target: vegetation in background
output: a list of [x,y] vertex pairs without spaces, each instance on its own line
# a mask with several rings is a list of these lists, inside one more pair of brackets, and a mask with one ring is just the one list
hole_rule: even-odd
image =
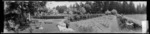
[[[124,3],[122,3],[119,1],[86,1],[86,2],[84,5],[83,3],[77,4],[77,3],[69,7],[63,6],[57,6],[57,10],[59,10],[59,12],[62,12],[66,10],[67,9],[71,8],[75,8],[77,12],[86,12],[83,14],[88,14],[86,13],[93,14],[99,14],[102,13],[100,14],[106,13],[104,12],[108,10],[111,11],[112,9],[116,9],[117,10],[119,14],[145,14],[147,10],[146,7],[148,7],[143,5],[142,7],[142,5],[138,5],[138,6],[136,9],[134,3],[133,2],[135,1],[129,1],[129,4],[128,1],[121,1]],[[77,14],[79,13],[74,12],[76,11],[70,11],[76,13]],[[58,8],[58,7],[62,7],[62,8]],[[63,7],[64,7],[65,8],[63,8]],[[82,7],[82,8],[81,9],[81,7]]]
[[[135,9],[133,2],[131,1],[128,5],[127,1],[123,1],[122,5],[119,1],[86,1],[86,2],[85,4],[81,3],[80,2],[80,6],[79,4],[75,4],[75,5],[69,7],[63,6],[58,6],[55,8],[53,8],[57,10],[55,10],[47,9],[45,6],[46,2],[44,1],[40,2],[36,1],[30,1],[26,2],[22,1],[24,2],[20,1],[16,1],[18,2],[7,2],[4,4],[8,6],[5,8],[4,7],[5,12],[4,10],[4,15],[5,19],[4,17],[6,29],[11,30],[16,32],[20,29],[22,31],[28,28],[29,27],[31,26],[28,24],[32,23],[26,18],[28,18],[28,14],[33,15],[31,16],[35,15],[39,15],[41,13],[45,14],[46,13],[50,14],[56,11],[58,11],[57,15],[58,14],[62,14],[64,13],[77,15],[69,18],[71,19],[68,20],[74,21],[87,19],[97,17],[101,15],[94,15],[95,14],[104,14],[107,10],[111,11],[111,10],[115,9],[117,10],[119,14],[146,14],[147,9],[145,8],[148,6],[144,6],[138,5],[137,9],[136,7]],[[47,19],[47,15],[46,17],[41,17]],[[92,13],[93,15],[91,15]],[[36,13],[38,14],[35,14]],[[10,21],[12,22],[9,22]],[[11,24],[12,23],[14,24]],[[15,27],[17,28],[14,28]]]

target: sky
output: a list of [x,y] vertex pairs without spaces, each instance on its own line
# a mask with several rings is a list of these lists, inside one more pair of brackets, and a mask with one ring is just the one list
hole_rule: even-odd
[[[144,6],[147,6],[147,2],[145,1],[133,1],[133,2],[135,6],[136,9],[137,7],[137,5],[144,4]],[[121,1],[121,3],[122,3],[122,2]],[[129,3],[129,2],[128,1],[128,3]]]
[[[68,8],[71,4],[72,5],[76,3],[82,3],[80,2],[82,1],[78,1],[74,2],[76,1],[72,2],[64,1],[58,1],[60,2],[56,1],[58,2],[54,1],[51,1],[47,2],[46,6],[50,8],[51,10],[53,7],[66,5]],[[133,2],[136,8],[138,6],[136,5],[143,4],[146,6],[147,6],[147,2],[145,1],[133,1]],[[85,2],[81,2],[83,3],[85,3]]]
[[138,6],[136,5],[143,4],[146,6],[147,6],[147,2],[142,1],[144,2],[140,1],[136,1],[138,2],[133,2],[136,8]]

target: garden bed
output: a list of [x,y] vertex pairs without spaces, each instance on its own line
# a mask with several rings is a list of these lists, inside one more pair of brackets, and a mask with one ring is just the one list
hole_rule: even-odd
[[42,16],[36,17],[36,16],[32,18],[39,19],[64,19],[65,16]]

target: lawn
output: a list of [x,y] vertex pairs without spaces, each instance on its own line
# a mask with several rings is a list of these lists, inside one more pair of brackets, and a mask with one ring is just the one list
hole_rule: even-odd
[[[113,29],[114,31],[114,32],[119,30],[116,28],[118,28],[116,24],[117,24],[117,19],[116,21],[115,16],[101,16],[103,17],[98,17],[90,19],[80,21],[76,22],[69,23],[72,25],[70,27],[74,29],[78,32],[85,33],[85,32],[96,33],[101,33],[112,32]],[[85,31],[85,29],[86,29],[86,30]]]
[[125,15],[123,16],[129,17],[135,19],[142,21],[143,20],[147,20],[147,14],[134,14],[132,15]]
[[[122,31],[118,29],[117,20],[115,16],[110,16],[112,15],[108,16],[104,15],[106,16],[102,16],[94,18],[83,20],[75,22],[71,22],[69,27],[74,29],[76,32],[73,33],[87,33],[85,32],[90,33],[88,32],[93,33],[106,33],[110,32],[108,33],[116,32],[120,32]],[[45,28],[42,30],[34,29],[34,31],[32,32],[37,33],[62,33],[64,32],[60,32],[56,25],[57,23],[61,21],[61,19],[35,19],[37,20],[41,21],[39,22],[45,22],[50,24],[44,24],[44,23],[41,25]],[[141,21],[142,20],[146,20],[146,15],[145,14],[141,15],[142,14],[138,14],[134,15],[125,15],[123,16],[127,17],[139,20]],[[28,30],[27,30],[23,32],[28,32]],[[131,32],[129,31],[124,31],[127,32]]]
[[[102,16],[90,19],[84,20],[79,21],[70,23],[72,25],[70,27],[74,29],[78,32],[83,32],[81,33],[85,32],[83,33],[88,32],[102,33],[109,33],[107,32],[112,33],[117,33],[115,32],[120,33],[121,32],[126,33],[124,32],[128,33],[127,32],[129,33],[134,32],[141,32],[141,30],[135,31],[127,31],[119,30],[118,24],[117,20],[115,16],[110,16],[112,15],[108,16]],[[145,16],[146,15],[125,15],[125,17],[132,18],[136,20],[137,19],[138,20],[142,20],[146,19]],[[139,16],[141,17],[138,17]],[[86,29],[86,30],[85,31],[85,29]]]

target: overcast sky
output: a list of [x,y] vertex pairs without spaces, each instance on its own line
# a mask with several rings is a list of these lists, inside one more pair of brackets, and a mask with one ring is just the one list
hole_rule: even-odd
[[142,1],[144,2],[141,1],[138,1],[136,2],[132,2],[136,5],[134,6],[137,7],[137,5],[141,4],[145,4],[143,5],[147,6],[147,2]]
[[[60,2],[56,1],[58,2],[54,1],[50,1],[52,2],[47,2],[46,6],[50,8],[52,8],[58,6],[66,5],[68,8],[71,4],[72,5],[76,3],[82,3],[80,2],[75,2],[71,1],[73,2],[63,1],[58,1]],[[136,8],[138,6],[136,5],[143,4],[144,4],[146,7],[147,3],[146,1],[142,2],[144,1],[136,1],[132,3],[136,4],[135,5]],[[84,3],[86,2],[81,2]]]

